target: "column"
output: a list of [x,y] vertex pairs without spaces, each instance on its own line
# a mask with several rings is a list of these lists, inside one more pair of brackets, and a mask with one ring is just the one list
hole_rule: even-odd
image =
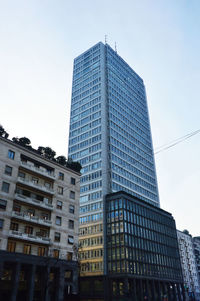
[[173,301],[172,295],[171,292],[172,294],[171,289],[172,291],[171,287],[171,283],[167,283],[167,285],[168,297],[169,301]]
[[50,286],[50,282],[49,278],[50,274],[50,266],[48,265],[45,270],[46,275],[44,275],[44,292],[43,290],[44,301],[49,301],[49,291],[50,287],[48,286]]
[[176,284],[172,283],[173,293],[173,300],[177,301],[177,295],[175,285]]
[[180,284],[178,282],[177,286],[178,296],[179,301],[182,301],[180,289]]
[[153,279],[151,282],[151,292],[152,296],[151,300],[153,301],[156,300],[156,295],[155,286],[155,282]]
[[58,271],[57,270],[58,274],[57,276],[59,276],[55,278],[57,278],[57,286],[56,297],[56,301],[63,301],[64,292],[65,280],[64,273],[65,273],[63,269],[62,268],[61,266]]
[[158,287],[158,300],[161,301],[162,301],[162,294],[161,285],[160,281],[157,281]]
[[137,289],[136,284],[136,280],[134,277],[132,284],[133,282],[133,300],[136,301],[137,301]]
[[16,297],[17,295],[19,282],[20,272],[21,264],[18,262],[16,262],[15,269],[14,267],[12,278],[12,288],[11,297],[10,301],[16,301]]
[[4,262],[2,261],[0,261],[0,280],[3,274],[4,266]]
[[140,291],[140,298],[138,299],[143,300],[144,300],[143,287],[143,283],[142,279],[139,279]]
[[36,267],[35,265],[31,265],[29,271],[28,287],[28,301],[32,301],[34,296],[34,292],[35,280],[35,275]]

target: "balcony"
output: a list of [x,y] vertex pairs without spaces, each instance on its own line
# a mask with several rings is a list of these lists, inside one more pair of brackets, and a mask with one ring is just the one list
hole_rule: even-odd
[[42,219],[37,216],[32,216],[26,212],[19,212],[13,211],[12,213],[12,217],[26,221],[42,225],[49,227],[51,226],[52,222],[51,220],[46,219]]
[[24,162],[26,161],[21,161],[21,166],[27,169],[37,173],[46,177],[50,178],[54,180],[55,178],[55,174],[52,172],[48,171],[44,168],[40,167],[37,167],[30,163]]
[[44,209],[53,210],[53,205],[48,203],[43,202],[33,198],[27,197],[23,195],[19,194],[16,193],[15,195],[15,199],[16,199],[25,203],[27,203],[35,206],[40,207]]
[[23,183],[24,184],[32,187],[47,193],[54,194],[54,190],[51,188],[45,186],[27,179],[20,177],[17,178],[19,183]]
[[30,234],[23,233],[18,231],[10,230],[9,233],[9,237],[13,237],[13,238],[25,240],[27,241],[40,243],[48,245],[49,243],[50,245],[50,238],[46,237],[43,237]]

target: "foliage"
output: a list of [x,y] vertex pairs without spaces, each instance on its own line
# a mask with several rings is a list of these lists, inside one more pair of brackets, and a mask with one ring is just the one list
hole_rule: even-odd
[[79,162],[75,162],[70,159],[68,159],[66,166],[67,167],[73,169],[75,171],[80,172],[82,168],[81,164]]
[[28,147],[31,148],[31,142],[29,138],[25,137],[17,138],[19,137],[13,137],[12,140],[13,142],[18,144],[24,147]]
[[0,127],[0,137],[2,137],[7,139],[9,135],[5,130],[1,124]]
[[67,160],[65,156],[59,156],[56,158],[56,162],[61,165],[64,166],[66,166]]
[[38,149],[39,154],[43,156],[48,159],[52,160],[56,160],[54,158],[56,154],[56,152],[49,147],[47,147],[39,146]]

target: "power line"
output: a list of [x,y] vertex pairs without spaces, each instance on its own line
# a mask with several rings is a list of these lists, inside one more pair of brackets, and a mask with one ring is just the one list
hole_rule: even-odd
[[[200,133],[200,129],[197,130],[192,132],[188,134],[178,138],[169,143],[165,144],[164,145],[157,148],[155,149],[159,149],[153,153],[155,155],[168,149],[171,148],[184,141],[199,133]],[[110,169],[112,168],[108,168],[106,171],[102,172],[102,175],[107,173],[112,170]],[[67,186],[63,189],[65,190],[73,186],[71,183],[70,186]],[[141,161],[143,158],[140,160],[136,160],[135,159],[136,163],[142,162]],[[150,153],[146,153],[147,155],[152,154]],[[80,181],[80,180],[76,182],[77,183],[81,182]]]

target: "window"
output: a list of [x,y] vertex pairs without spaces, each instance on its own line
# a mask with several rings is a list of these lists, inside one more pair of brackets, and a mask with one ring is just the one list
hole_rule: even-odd
[[10,226],[10,230],[17,231],[18,231],[18,223],[12,222],[11,222]]
[[2,191],[6,193],[9,193],[10,184],[6,182],[3,182],[2,185]]
[[31,254],[31,245],[29,245],[25,244],[24,247],[23,253],[26,254]]
[[51,183],[47,182],[45,182],[45,187],[49,189],[51,189],[52,186]]
[[[32,181],[34,184],[38,184],[39,180],[38,178],[34,177],[32,177]],[[46,183],[45,182],[45,184],[46,184]]]
[[75,206],[73,205],[69,205],[69,213],[70,213],[74,214],[75,210]]
[[38,247],[38,256],[45,256],[46,254],[46,248],[44,247]]
[[68,225],[69,229],[74,229],[74,221],[73,220],[69,220]]
[[18,176],[23,179],[25,179],[25,173],[20,171],[19,170]]
[[18,212],[22,211],[21,210],[21,206],[17,204],[14,203],[13,206],[13,211]]
[[72,177],[71,178],[71,184],[74,185],[76,184],[76,179]]
[[7,203],[7,201],[2,199],[0,199],[0,209],[6,209]]
[[29,226],[26,226],[25,229],[25,233],[28,234],[33,234],[33,227]]
[[53,251],[53,257],[55,258],[59,258],[59,250],[55,249]]
[[59,193],[57,194],[63,195],[63,188],[64,187],[58,186],[57,192]]
[[0,219],[0,229],[4,228],[3,227],[4,221],[3,219]]
[[34,209],[30,209],[30,207],[27,211],[27,215],[31,217],[35,216],[35,210]]
[[71,199],[75,199],[75,192],[74,191],[70,191],[70,197]]
[[72,260],[73,253],[71,252],[67,252],[67,260]]
[[55,232],[54,241],[59,242],[60,242],[60,238],[61,236],[59,232]]
[[74,244],[74,237],[69,235],[68,236],[68,244]]
[[64,179],[64,174],[61,172],[59,172],[59,174],[58,179],[63,181]]
[[7,247],[7,251],[11,252],[15,252],[16,246],[16,242],[8,241]]
[[7,165],[5,167],[5,174],[11,176],[12,174],[12,167],[11,167]]
[[63,205],[62,201],[57,200],[57,204],[56,208],[60,210],[62,210],[62,203]]
[[56,215],[56,219],[55,224],[61,226],[61,219],[62,221],[61,217],[57,216]]
[[8,150],[8,157],[13,160],[14,160],[15,154],[16,153],[11,150]]

